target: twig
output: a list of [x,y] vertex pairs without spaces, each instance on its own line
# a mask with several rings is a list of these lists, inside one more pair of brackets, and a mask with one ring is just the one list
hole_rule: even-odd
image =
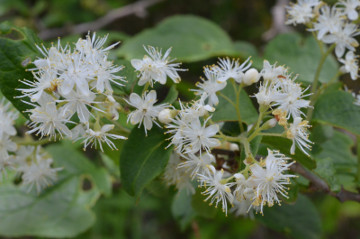
[[146,8],[165,0],[141,0],[123,7],[115,9],[110,11],[104,16],[94,21],[85,23],[77,24],[79,25],[65,26],[60,28],[48,29],[43,30],[39,33],[39,37],[44,40],[52,39],[57,37],[66,35],[71,34],[79,34],[100,29],[116,20],[129,15],[135,14],[140,15],[144,15]]
[[342,187],[340,192],[336,193],[332,191],[325,181],[320,178],[314,174],[304,168],[304,167],[297,163],[294,164],[290,166],[290,168],[293,172],[295,172],[308,179],[311,183],[313,187],[330,195],[337,198],[340,202],[351,201],[355,201],[360,202],[360,194],[351,192],[346,190]]

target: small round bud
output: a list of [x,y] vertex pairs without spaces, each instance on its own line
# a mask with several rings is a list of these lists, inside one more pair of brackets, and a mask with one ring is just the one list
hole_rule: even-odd
[[238,144],[232,143],[230,145],[230,150],[233,151],[239,151],[239,147]]
[[260,77],[260,75],[258,71],[254,68],[250,68],[252,69],[247,70],[245,73],[243,81],[245,85],[250,85],[259,81]]
[[277,122],[276,118],[273,118],[269,120],[268,119],[267,124],[270,126],[268,127],[272,127],[271,128],[276,126]]
[[243,174],[239,173],[238,173],[234,174],[234,176],[236,181],[241,181],[239,182],[244,181],[245,181],[245,176],[244,178]]
[[173,118],[173,115],[172,110],[168,109],[163,109],[163,110],[159,112],[158,117],[159,121],[162,123],[166,124],[170,123],[172,118]]

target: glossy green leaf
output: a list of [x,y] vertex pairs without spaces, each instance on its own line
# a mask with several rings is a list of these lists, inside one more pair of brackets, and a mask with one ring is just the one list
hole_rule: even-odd
[[[299,33],[289,33],[287,34],[283,34],[276,36],[273,40],[269,42],[265,49],[264,58],[270,61],[271,65],[276,62],[280,65],[284,64],[289,67],[290,72],[294,72],[295,74],[299,74],[298,80],[309,83],[313,81],[315,73],[321,57],[321,51],[314,37],[303,38]],[[323,66],[320,76],[320,82],[328,82],[335,76],[338,70],[338,64],[334,57],[329,56]]]
[[[227,100],[220,95],[218,96],[219,104],[215,107],[216,109],[213,115],[212,120],[217,122],[218,121],[236,121],[238,120],[235,107]],[[240,93],[239,106],[242,120],[247,124],[251,124],[257,121],[258,114],[249,97],[243,88]],[[236,96],[235,92],[231,83],[229,82],[225,88],[220,92],[225,96],[235,103],[236,101]]]
[[315,105],[314,108],[313,120],[323,123],[328,124],[347,130],[352,133],[360,135],[360,106],[355,105],[353,104],[354,100],[353,96],[350,93],[338,90],[340,91],[331,91],[320,96]]
[[152,29],[148,29],[125,41],[118,51],[118,55],[129,60],[135,58],[142,58],[146,53],[143,47],[149,45],[156,47],[162,48],[164,53],[168,48],[172,47],[171,57],[177,58],[177,60],[184,62],[191,62],[203,60],[211,57],[223,55],[236,54],[233,43],[228,35],[218,26],[212,22],[200,17],[187,15],[178,15],[165,20]]
[[[60,167],[64,169],[59,172],[58,180],[55,185],[45,190],[39,196],[34,192],[27,193],[24,189],[19,186],[14,185],[10,180],[0,187],[0,234],[6,236],[12,237],[19,236],[37,236],[57,238],[73,237],[86,230],[95,222],[95,216],[90,209],[94,204],[100,195],[100,192],[105,192],[109,190],[111,185],[106,173],[103,170],[96,167],[86,158],[80,153],[73,148],[59,145],[47,147],[47,149],[53,158],[55,167]],[[86,177],[89,181],[86,190],[82,189]]]
[[311,158],[306,155],[300,150],[297,147],[294,155],[290,154],[290,150],[292,143],[292,141],[288,139],[280,137],[276,137],[264,136],[261,143],[264,144],[274,150],[278,150],[292,159],[300,163],[304,166],[309,169],[312,169],[316,167],[316,162]]
[[291,238],[300,239],[316,239],[321,238],[321,220],[319,215],[315,207],[311,201],[306,197],[300,194],[295,204],[284,204],[280,206],[276,206],[269,208],[264,208],[264,216],[258,215],[256,218],[268,227],[274,230],[288,234]]
[[22,102],[23,98],[13,98],[22,94],[21,92],[15,89],[27,87],[18,80],[26,79],[30,80],[34,78],[31,73],[25,71],[29,66],[30,63],[40,54],[35,45],[40,43],[40,41],[32,31],[26,28],[20,28],[11,26],[3,22],[0,27],[0,63],[1,67],[0,72],[0,89],[4,96],[21,112],[27,110],[30,106]]
[[122,184],[127,192],[131,195],[138,196],[145,186],[161,173],[168,161],[172,150],[164,148],[168,145],[164,131],[153,125],[152,131],[148,131],[148,135],[146,136],[143,128],[135,127],[132,131],[124,145],[120,158],[120,168]]

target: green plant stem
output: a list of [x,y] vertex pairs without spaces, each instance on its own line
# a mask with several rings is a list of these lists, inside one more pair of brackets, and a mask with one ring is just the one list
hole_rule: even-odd
[[[243,132],[245,131],[242,123],[242,119],[240,109],[240,94],[242,87],[242,85],[237,86],[237,85],[234,79],[231,79],[231,83],[232,83],[234,90],[235,95],[236,93],[236,105],[235,103],[236,112],[239,123],[240,131]],[[239,87],[238,89],[236,88]]]
[[314,79],[312,83],[311,89],[310,104],[311,107],[308,108],[307,115],[307,120],[310,121],[312,117],[313,111],[314,110],[313,106],[315,102],[315,98],[317,94],[315,94],[318,87],[320,75],[322,68],[328,56],[334,49],[336,45],[337,44],[332,44],[325,53],[323,53],[321,57],[317,68],[316,71]]
[[284,133],[259,133],[258,135],[264,136],[268,136],[281,137],[285,137]]
[[14,142],[19,145],[31,146],[35,146],[47,144],[47,143],[51,142],[49,138],[46,138],[38,140],[33,140],[33,139],[29,137],[29,138],[24,139],[20,138],[17,141],[15,138]]

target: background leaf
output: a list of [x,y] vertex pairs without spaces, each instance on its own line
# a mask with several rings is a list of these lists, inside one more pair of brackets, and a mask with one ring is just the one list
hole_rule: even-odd
[[165,167],[169,159],[172,149],[165,149],[169,142],[164,139],[168,138],[164,135],[164,131],[155,126],[149,131],[147,136],[146,136],[143,128],[135,127],[132,131],[124,145],[120,158],[120,165],[121,179],[125,190],[132,196],[138,196],[145,186],[158,176]]
[[218,26],[212,22],[200,17],[187,15],[180,15],[178,16],[170,17],[162,22],[152,29],[148,29],[125,41],[118,51],[118,55],[129,60],[135,58],[142,58],[146,53],[143,47],[149,45],[162,48],[164,53],[168,48],[173,47],[171,57],[177,58],[177,60],[184,62],[191,62],[203,60],[211,57],[225,55],[234,55],[238,54],[234,47],[233,43],[227,33]]
[[321,220],[319,215],[315,207],[309,199],[303,195],[299,195],[297,200],[295,204],[284,204],[281,206],[276,205],[276,206],[270,208],[266,207],[264,209],[264,216],[256,216],[257,219],[263,223],[268,227],[272,229],[289,235],[293,238],[298,239],[317,239],[321,237]]
[[[74,149],[60,145],[55,145],[47,148],[54,160],[55,167],[61,167],[64,169],[59,172],[58,180],[55,185],[45,190],[39,196],[35,192],[27,193],[20,186],[16,186],[10,181],[0,187],[0,234],[6,236],[40,236],[56,238],[73,237],[89,228],[95,221],[95,216],[90,209],[94,204],[102,191],[108,192],[111,185],[103,169],[99,169],[89,162],[88,159]],[[89,180],[90,184],[86,190],[82,189],[85,177]]]
[[[318,45],[315,39],[311,36],[304,38],[298,33],[290,33],[286,34],[282,34],[277,36],[266,45],[264,53],[264,59],[267,59],[273,65],[276,61],[280,65],[284,64],[290,68],[290,72],[294,72],[295,74],[299,74],[298,80],[303,82],[310,83],[313,81],[317,66],[321,57],[321,53]],[[319,78],[320,82],[328,82],[336,75],[338,68],[337,62],[333,56],[329,56],[324,64]]]
[[355,105],[353,104],[354,100],[353,96],[349,93],[340,90],[328,92],[320,96],[315,105],[314,108],[313,120],[323,123],[332,125],[340,128],[345,129],[352,133],[360,135],[360,106]]

